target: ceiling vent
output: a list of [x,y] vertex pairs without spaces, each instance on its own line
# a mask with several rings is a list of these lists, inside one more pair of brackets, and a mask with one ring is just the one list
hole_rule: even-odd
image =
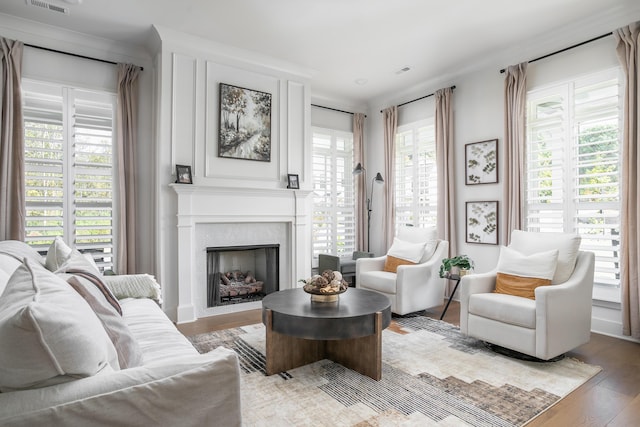
[[64,7],[60,6],[40,0],[26,0],[26,4],[32,6],[46,9],[54,12],[61,13],[67,15],[69,14],[69,9]]

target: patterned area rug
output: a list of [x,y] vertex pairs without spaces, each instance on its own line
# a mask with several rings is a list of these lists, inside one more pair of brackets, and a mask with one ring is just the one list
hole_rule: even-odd
[[547,409],[599,372],[600,368],[569,358],[547,363],[525,361],[507,357],[491,351],[482,342],[461,336],[458,328],[447,323],[422,316],[394,318],[391,327],[383,331],[383,372],[381,381],[375,381],[329,360],[323,360],[273,376],[265,376],[265,330],[262,324],[197,335],[189,338],[201,354],[221,345],[233,349],[238,353],[242,372],[242,409],[245,426],[521,426]]

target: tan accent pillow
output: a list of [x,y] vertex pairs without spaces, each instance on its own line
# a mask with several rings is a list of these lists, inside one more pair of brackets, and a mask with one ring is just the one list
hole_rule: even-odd
[[398,266],[403,265],[414,265],[417,263],[392,256],[387,254],[386,258],[385,263],[383,270],[388,272],[397,273]]
[[502,273],[497,273],[495,293],[505,294],[527,298],[531,299],[535,299],[535,288],[542,286],[547,286],[551,284],[551,280],[542,278],[526,277],[519,276]]

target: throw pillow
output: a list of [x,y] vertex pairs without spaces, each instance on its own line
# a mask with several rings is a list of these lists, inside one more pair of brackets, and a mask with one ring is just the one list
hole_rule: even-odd
[[415,265],[416,263],[389,255],[387,255],[385,260],[385,264],[383,270],[388,272],[397,273],[397,268],[401,265]]
[[[146,274],[130,274],[126,275],[103,276],[103,280],[113,293],[115,297],[119,299],[130,298],[148,298],[157,301],[161,301],[161,287],[152,275]],[[221,278],[225,284],[230,285],[229,279],[222,273]]]
[[580,235],[568,233],[549,233],[529,232],[518,230],[512,230],[510,247],[526,255],[557,249],[559,251],[556,270],[551,284],[557,284],[565,282],[569,279],[572,274],[575,267],[581,241]]
[[141,366],[143,361],[142,351],[122,316],[105,300],[104,296],[88,279],[78,276],[69,276],[67,281],[87,302],[99,319],[112,342],[117,352],[119,367],[123,369]]
[[99,300],[109,304],[122,316],[122,309],[117,299],[103,281],[103,277],[99,271],[86,259],[87,258],[75,249],[61,266],[54,271],[57,274],[67,273],[82,277],[88,280],[93,286],[103,296]]
[[525,255],[509,247],[502,246],[498,263],[497,270],[496,287],[494,292],[535,299],[535,287],[550,285],[557,265],[558,250],[547,251],[529,255]]
[[51,271],[56,271],[60,266],[64,264],[71,255],[73,251],[72,248],[67,245],[60,236],[56,236],[56,237],[50,246],[48,250],[46,258],[45,263],[46,268]]
[[119,369],[115,349],[100,322],[86,302],[65,282],[36,262],[27,258],[12,276],[0,301],[0,387],[1,392],[43,387]]
[[0,253],[5,254],[12,257],[22,263],[26,257],[38,263],[44,265],[44,258],[38,253],[36,249],[23,242],[14,240],[6,240],[4,241],[0,241]]
[[404,241],[396,237],[394,240],[392,245],[388,251],[385,263],[384,271],[393,272],[397,272],[397,267],[400,265],[409,265],[418,263],[421,260],[425,250],[426,242],[418,243],[412,243]]
[[423,255],[426,246],[426,242],[414,243],[408,242],[395,237],[392,245],[388,251],[387,255],[389,255],[409,261],[415,263],[419,262]]

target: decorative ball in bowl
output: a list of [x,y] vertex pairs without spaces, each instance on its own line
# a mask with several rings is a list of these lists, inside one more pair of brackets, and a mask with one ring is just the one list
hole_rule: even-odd
[[314,302],[334,302],[338,300],[338,295],[345,292],[348,288],[348,283],[342,278],[342,274],[338,271],[326,270],[320,275],[315,275],[306,280],[299,280],[304,283],[303,290],[311,295],[311,300]]

